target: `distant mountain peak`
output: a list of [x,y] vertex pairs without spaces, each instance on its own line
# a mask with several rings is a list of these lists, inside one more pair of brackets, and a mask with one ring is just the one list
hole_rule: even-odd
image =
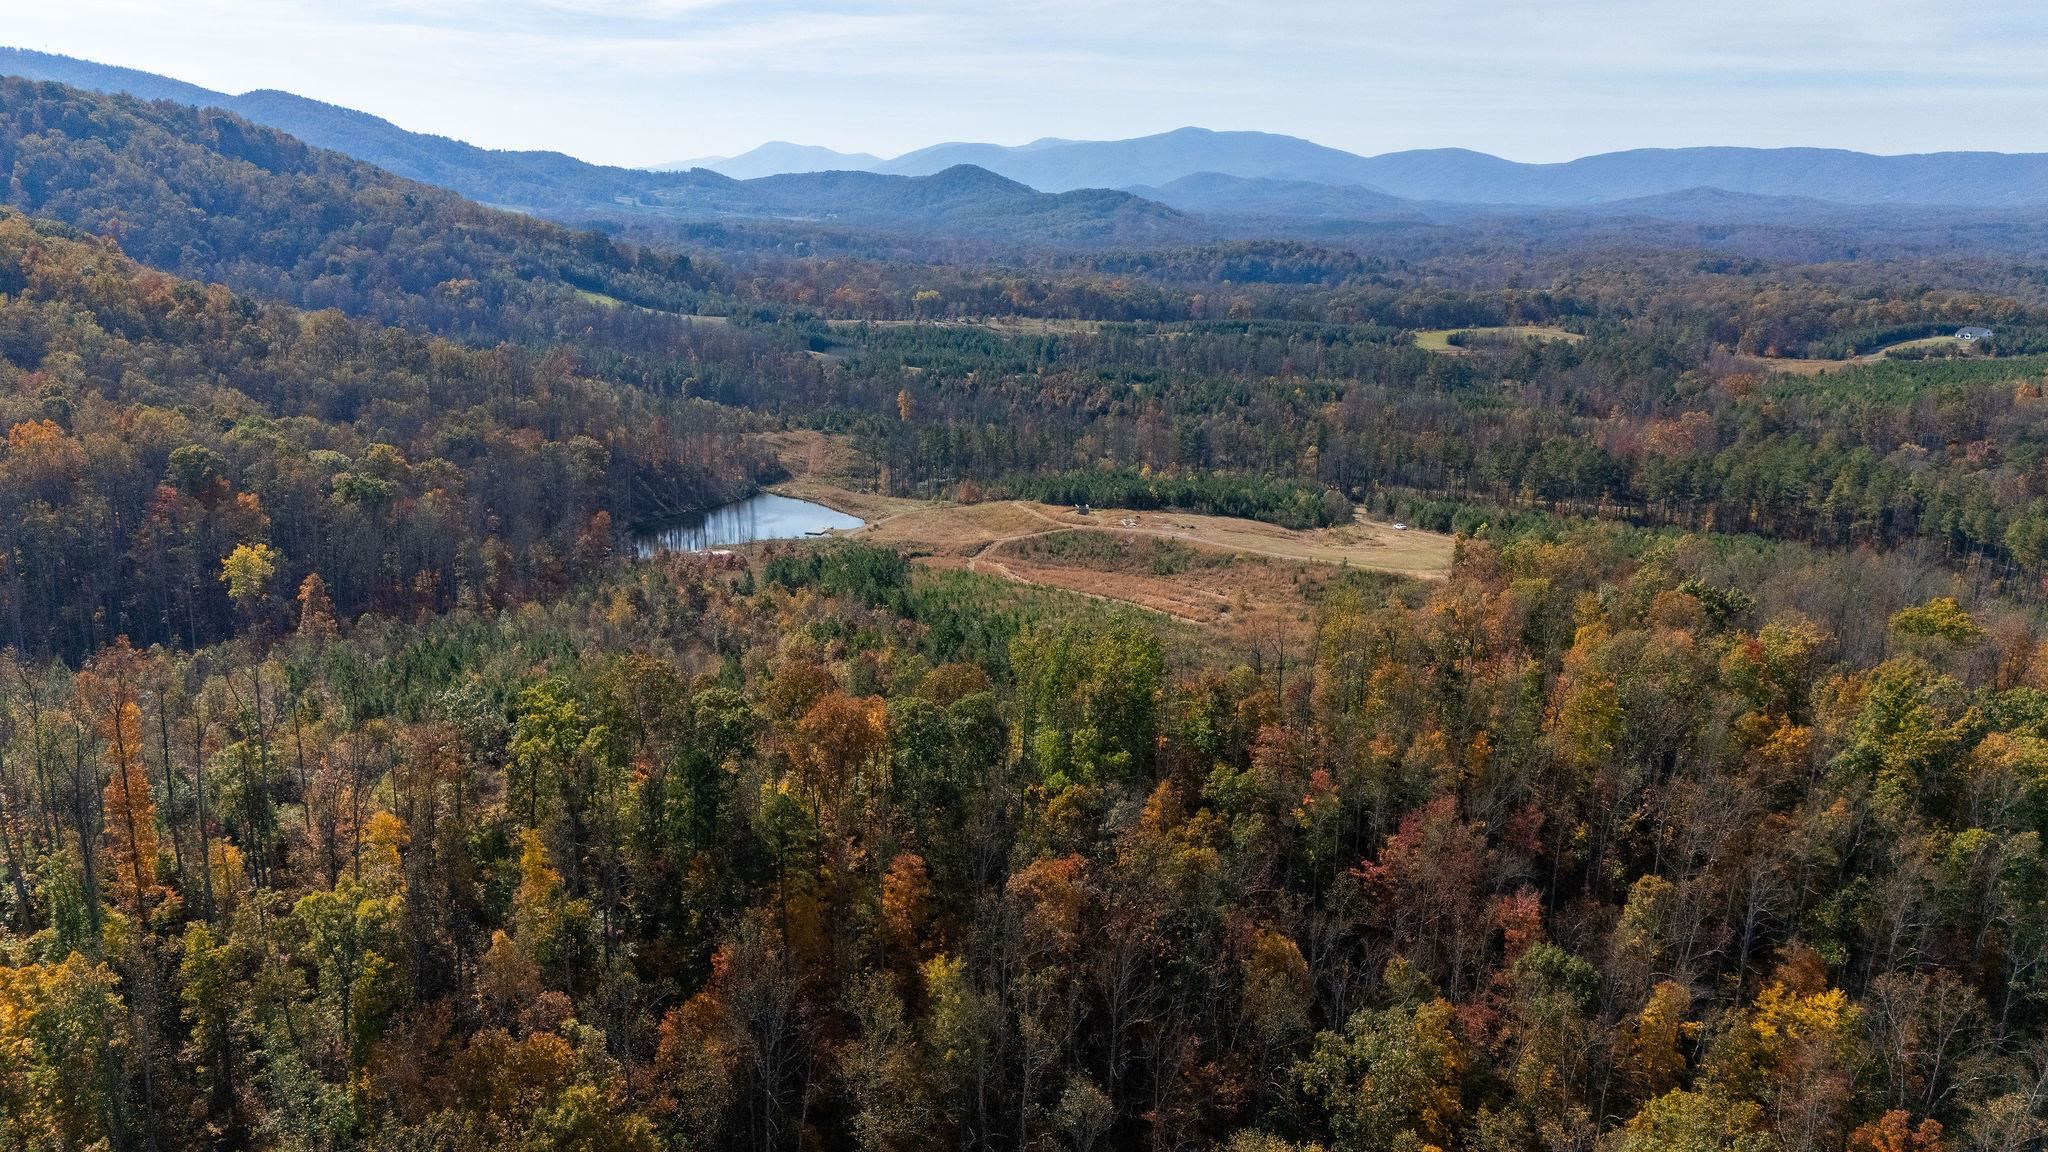
[[1029,192],[1033,191],[1029,186],[977,165],[963,163],[951,166],[923,178],[938,186]]
[[737,156],[725,157],[711,156],[694,160],[654,166],[656,171],[673,171],[703,168],[740,179],[801,172],[873,170],[881,161],[878,157],[865,153],[845,153],[821,146],[800,144],[786,141],[770,141]]

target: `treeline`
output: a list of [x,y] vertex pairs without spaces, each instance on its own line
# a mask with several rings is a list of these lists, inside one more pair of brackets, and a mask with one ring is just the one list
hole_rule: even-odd
[[[1528,508],[1749,533],[1830,546],[1912,547],[2020,584],[2048,573],[2048,496],[2037,412],[2048,366],[2026,357],[1874,362],[1814,377],[1773,376],[1677,323],[1611,319],[1587,323],[1587,339],[1433,354],[1403,343],[1330,337],[1346,329],[1264,323],[1173,330],[1118,326],[1026,336],[965,327],[832,331],[853,347],[810,397],[884,465],[892,483],[908,493],[1005,482],[1015,476],[1255,474],[1369,501],[1381,490],[1515,510]],[[1106,504],[1143,493],[1096,494],[1067,485],[1053,497]],[[773,406],[762,390],[721,399]]]
[[[1000,599],[973,608],[1012,638],[997,662],[888,605],[934,595],[878,549],[792,552],[755,578],[686,558],[611,570],[552,605],[350,626],[309,601],[288,629],[189,654],[112,645],[82,664],[0,668],[0,1136],[20,1148],[1062,1149],[1223,1146],[1251,1150],[1977,1150],[2017,1152],[2048,1136],[2048,907],[2039,839],[2048,828],[2048,667],[2031,617],[1820,578],[1809,616],[1785,608],[1788,569],[1753,569],[1735,585],[1716,542],[1570,528],[1499,546],[1473,542],[1441,586],[1350,580],[1323,603],[1312,648],[1256,667],[1221,652],[1169,667],[1159,638],[1132,618],[1003,623]],[[1834,631],[1871,614],[1890,624],[1872,662],[1847,659]]]
[[1353,515],[1352,503],[1338,491],[1260,476],[1210,473],[1191,475],[1156,475],[1127,470],[1011,476],[1001,482],[998,490],[1009,496],[1056,504],[1133,509],[1173,508],[1202,513],[1266,521],[1292,528],[1315,528],[1350,522]]
[[616,534],[634,520],[724,500],[744,492],[773,465],[741,448],[738,417],[700,402],[660,400],[583,375],[570,354],[472,348],[351,320],[336,312],[302,313],[138,268],[106,243],[68,238],[8,213],[0,217],[0,647],[83,655],[124,634],[139,644],[173,641],[196,647],[273,618],[317,571],[322,595],[344,619],[369,611],[401,615],[557,593],[610,556]]

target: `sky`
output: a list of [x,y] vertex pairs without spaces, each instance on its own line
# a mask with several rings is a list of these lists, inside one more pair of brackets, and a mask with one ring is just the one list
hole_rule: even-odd
[[2048,25],[2037,0],[1979,0],[1966,6],[1922,0],[625,0],[0,0],[0,42],[151,71],[223,91],[281,88],[492,148],[552,148],[601,163],[642,165],[740,152],[771,139],[891,155],[950,139],[1018,144],[1045,136],[1108,140],[1189,126],[1282,132],[1365,154],[1420,147],[1464,146],[1524,161],[1550,161],[1633,146],[1822,145],[1886,153],[1964,149],[2048,152]]

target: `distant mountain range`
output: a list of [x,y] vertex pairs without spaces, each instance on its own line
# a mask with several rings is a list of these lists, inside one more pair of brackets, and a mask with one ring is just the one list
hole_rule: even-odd
[[590,164],[558,152],[490,150],[447,138],[408,131],[374,116],[283,92],[263,90],[232,96],[152,74],[24,50],[0,48],[0,73],[84,89],[220,109],[413,180],[447,188],[479,203],[582,223],[609,217],[651,217],[680,220],[739,218],[820,223],[853,230],[889,230],[1000,237],[1009,242],[1071,244],[1139,243],[1200,237],[1202,227],[1171,209],[1117,190],[1047,194],[979,169],[943,169],[916,177],[868,172],[836,172],[739,180],[708,170],[662,172]]
[[[1042,140],[1016,147],[974,143],[944,143],[888,160],[780,143],[703,165],[737,177],[840,168],[921,176],[960,164],[973,164],[1045,192],[1091,187],[1155,190],[1199,174],[1363,189],[1411,201],[1530,206],[1592,205],[1706,188],[1757,196],[1793,196],[1837,203],[1986,207],[2048,204],[2048,155],[1963,152],[1884,156],[1835,149],[1714,147],[1634,150],[1596,155],[1562,163],[1525,164],[1463,149],[1413,150],[1366,157],[1279,134],[1188,129],[1119,141]],[[1255,199],[1264,200],[1271,188],[1247,188]]]
[[1120,141],[1042,140],[1018,147],[965,143],[942,144],[909,153],[881,165],[879,170],[912,176],[959,163],[974,164],[1043,190],[1054,191],[1079,186],[1118,187],[1166,184],[1187,176],[1205,173],[1241,177],[1381,188],[1367,175],[1369,161],[1353,154],[1291,137],[1255,132],[1221,132],[1188,128],[1163,134]]
[[[1462,149],[1407,151],[1367,157],[1281,135],[1189,129],[1122,141],[1040,140],[1023,146],[947,143],[888,159],[778,141],[736,157],[687,161],[658,170],[594,165],[555,151],[493,151],[444,137],[412,132],[368,114],[273,90],[228,95],[149,73],[17,49],[0,48],[0,73],[147,99],[214,107],[414,180],[450,189],[474,201],[580,224],[621,222],[643,236],[669,222],[754,221],[771,228],[820,225],[848,233],[957,237],[1004,244],[1111,245],[1193,243],[1238,236],[1291,235],[1334,240],[1394,228],[1478,227],[1581,232],[1625,221],[1865,230],[1939,238],[1937,229],[1999,245],[2016,233],[2037,247],[2037,209],[2048,206],[2048,154],[1969,153],[1881,156],[1830,149],[1683,148],[1621,151],[1558,164],[1524,164]],[[1630,236],[1655,236],[1646,223],[1631,226]]]
[[1884,156],[1834,149],[1709,147],[1635,150],[1597,155],[1557,164],[1523,164],[1460,149],[1398,152],[1362,160],[1359,182],[1398,196],[1461,203],[1514,203],[1551,206],[1587,205],[1708,188],[1752,196],[1799,197],[1841,204],[2006,207],[2048,203],[2048,155],[1963,152]]

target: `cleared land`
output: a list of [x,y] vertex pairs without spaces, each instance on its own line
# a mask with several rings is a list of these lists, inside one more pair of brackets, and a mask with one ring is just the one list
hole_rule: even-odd
[[584,289],[578,288],[572,290],[577,299],[611,310],[626,309],[675,317],[691,324],[706,326],[717,326],[727,324],[730,318],[720,316],[673,312],[632,303],[613,296]]
[[1426,350],[1450,354],[1462,354],[1478,350],[1451,344],[1451,337],[1461,333],[1471,338],[1482,346],[1492,343],[1513,343],[1527,340],[1580,342],[1584,337],[1555,326],[1541,325],[1515,325],[1507,326],[1445,329],[1419,331],[1415,337],[1415,345]]
[[1324,586],[1351,570],[1435,580],[1448,573],[1455,544],[1448,536],[1360,521],[1327,530],[1291,530],[1253,521],[1172,511],[1096,510],[1085,517],[1070,508],[1023,501],[939,505],[842,491],[825,484],[796,482],[778,489],[871,519],[855,538],[912,549],[925,566],[996,576],[1012,582],[1133,605],[1223,633],[1229,642],[1249,644],[1302,640],[1312,631],[1313,605]]
[[879,495],[869,491],[874,467],[843,438],[810,430],[758,434],[793,477],[773,490],[857,516],[869,523],[852,537],[911,550],[926,568],[983,574],[1019,585],[1137,606],[1246,644],[1302,640],[1311,629],[1313,604],[1324,586],[1350,570],[1434,580],[1448,574],[1455,545],[1451,537],[1366,520],[1326,529],[1292,530],[1256,521],[1183,512],[1098,509],[1084,517],[1068,507],[1019,500],[960,504]]
[[[1326,584],[1343,570],[1327,565],[1280,560],[1170,540],[1088,530],[1072,530],[997,542],[964,562],[967,570],[999,576],[1016,584],[1055,589],[1099,599],[1124,602],[1191,624],[1238,642],[1303,641],[1312,633],[1312,605]],[[957,558],[931,560],[934,566],[959,565]]]
[[1130,511],[1100,508],[1085,516],[1069,508],[1026,501],[1001,501],[977,504],[927,504],[875,521],[856,535],[873,541],[922,546],[937,552],[977,555],[994,546],[1061,532],[1082,532],[1168,540],[1272,559],[1343,566],[1425,578],[1441,577],[1448,569],[1454,544],[1449,536],[1419,531],[1401,531],[1365,520],[1329,529],[1295,530],[1255,521],[1175,511]]
[[1786,357],[1762,357],[1757,359],[1770,371],[1796,375],[1814,375],[1854,366],[1873,363],[1887,359],[1891,353],[1898,351],[1958,346],[1963,344],[1952,336],[1935,336],[1895,343],[1859,356],[1843,359],[1794,358]]
[[[872,486],[880,471],[873,462],[853,447],[849,437],[812,430],[799,430],[753,433],[747,438],[753,447],[768,451],[795,481],[822,484],[845,490],[852,496]],[[788,493],[802,498],[801,492]]]

